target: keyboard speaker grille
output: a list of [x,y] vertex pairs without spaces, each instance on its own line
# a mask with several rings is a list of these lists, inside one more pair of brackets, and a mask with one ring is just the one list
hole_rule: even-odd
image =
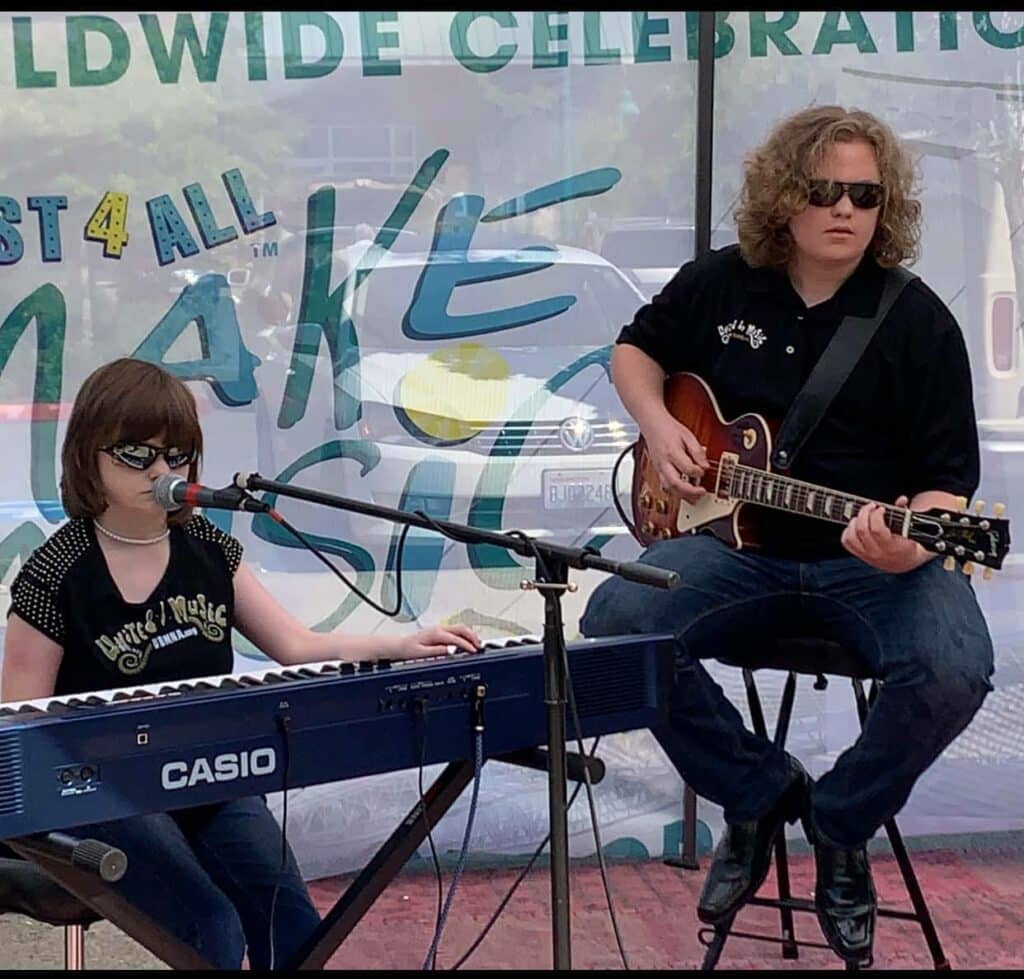
[[22,761],[20,739],[15,732],[0,733],[0,815],[17,814],[23,812]]
[[641,658],[624,656],[614,649],[587,651],[571,660],[571,678],[577,698],[577,707],[581,717],[590,717],[639,709],[649,706],[651,697]]

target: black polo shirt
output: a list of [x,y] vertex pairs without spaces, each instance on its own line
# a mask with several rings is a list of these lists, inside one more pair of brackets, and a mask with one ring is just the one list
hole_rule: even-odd
[[[904,289],[811,437],[805,443],[789,474],[799,479],[887,503],[930,489],[971,497],[979,481],[979,451],[968,356],[959,326],[945,304],[918,278]],[[873,316],[884,284],[884,271],[868,256],[829,300],[807,308],[783,270],[750,268],[734,244],[684,265],[653,300],[639,309],[631,323],[622,329],[617,342],[638,346],[670,373],[686,371],[698,374],[711,386],[726,420],[747,412],[758,412],[771,421],[780,422],[845,315]],[[807,560],[847,553],[840,543],[841,525],[761,507],[763,552]]]

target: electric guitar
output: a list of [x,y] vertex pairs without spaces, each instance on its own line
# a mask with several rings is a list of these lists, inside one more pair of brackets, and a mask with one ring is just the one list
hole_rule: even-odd
[[[771,446],[776,428],[755,412],[726,421],[710,388],[699,376],[682,372],[666,379],[665,400],[670,414],[693,433],[705,450],[709,465],[700,483],[708,492],[693,505],[663,487],[642,435],[635,444],[632,489],[633,534],[642,545],[699,531],[708,531],[735,548],[757,547],[757,508],[747,507],[748,503],[845,525],[871,500],[777,474],[770,471]],[[956,513],[937,508],[922,512],[885,504],[885,521],[890,530],[919,543],[927,550],[944,555],[947,571],[959,566],[969,575],[976,564],[985,567],[985,579],[1001,566],[1010,546],[1009,521],[1003,518],[1004,504],[995,503],[992,516],[983,516],[984,501],[977,501],[974,514],[965,513],[967,499],[960,497]]]

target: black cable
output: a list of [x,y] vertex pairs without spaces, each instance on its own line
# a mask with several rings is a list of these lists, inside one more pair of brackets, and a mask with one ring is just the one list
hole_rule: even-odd
[[397,595],[395,608],[391,610],[384,609],[347,579],[339,569],[317,549],[305,539],[304,535],[280,515],[277,511],[270,509],[268,515],[292,534],[323,563],[353,592],[377,611],[386,616],[393,617],[401,611],[403,602],[402,579],[402,562],[406,537],[411,526],[407,523],[403,528],[399,541],[396,559],[396,589]]
[[483,732],[478,728],[475,732],[474,771],[473,788],[465,832],[450,887],[445,902],[444,911],[435,931],[423,969],[436,969],[436,957],[444,926],[447,920],[462,873],[464,869],[477,808],[483,763]]
[[611,478],[612,499],[619,516],[625,526],[630,532],[633,537],[639,540],[635,526],[632,522],[626,515],[623,509],[619,498],[617,477],[619,468],[626,454],[634,450],[638,442],[634,442],[625,448],[619,455],[613,466]]
[[[453,971],[459,969],[481,944],[520,885],[550,840],[550,831],[541,842],[491,917],[481,933],[473,943],[452,967]],[[567,803],[567,811],[571,808],[582,787],[581,783],[577,785]],[[591,748],[590,758],[594,758],[601,737],[596,737]]]
[[288,849],[287,844],[288,798],[291,752],[290,747],[290,720],[288,715],[277,715],[276,720],[282,732],[284,747],[283,802],[281,861],[279,872],[272,896],[269,920],[269,946],[270,952],[269,969],[273,971],[275,962],[274,921],[277,898],[281,881],[286,870]]
[[[423,699],[417,698],[414,702],[416,712],[422,721],[420,762],[418,772],[418,790],[423,821],[427,830],[427,838],[430,848],[435,874],[437,886],[437,899],[435,919],[435,935],[440,926],[443,900],[443,883],[441,866],[432,835],[432,828],[427,815],[427,808],[423,784],[423,772],[425,765],[427,738],[427,706]],[[433,960],[430,968],[434,968]]]

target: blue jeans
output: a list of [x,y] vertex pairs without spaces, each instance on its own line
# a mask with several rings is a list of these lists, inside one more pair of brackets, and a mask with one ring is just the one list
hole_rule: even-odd
[[97,839],[124,850],[129,865],[123,878],[113,886],[121,895],[199,953],[215,967],[238,970],[247,951],[251,970],[270,968],[270,911],[275,885],[279,883],[274,914],[274,967],[282,968],[310,936],[320,922],[289,846],[284,873],[281,873],[282,839],[281,829],[262,797],[249,797],[220,804],[167,813],[155,813],[85,826],[68,832]]
[[861,844],[904,805],[916,780],[968,724],[992,687],[993,647],[967,575],[945,572],[935,559],[908,574],[886,574],[849,555],[806,563],[733,550],[707,533],[655,543],[639,560],[680,573],[681,585],[668,592],[610,576],[591,595],[579,626],[586,637],[630,633],[674,632],[678,641],[668,723],[652,731],[685,781],[700,795],[722,805],[727,824],[761,818],[781,795],[789,772],[786,752],[747,730],[741,716],[700,662],[704,658],[737,658],[756,665],[758,647],[765,636],[816,636],[839,641],[862,659],[880,683],[878,695],[859,738],[812,787],[812,825],[826,843],[848,848]]

